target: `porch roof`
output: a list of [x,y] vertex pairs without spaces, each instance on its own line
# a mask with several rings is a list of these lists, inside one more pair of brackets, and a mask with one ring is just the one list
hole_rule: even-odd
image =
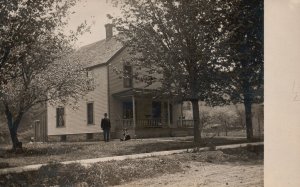
[[132,96],[146,96],[159,97],[163,97],[163,95],[162,95],[157,91],[159,90],[151,89],[145,89],[137,88],[133,88],[131,89],[119,92],[112,94],[113,97],[120,98],[124,98]]

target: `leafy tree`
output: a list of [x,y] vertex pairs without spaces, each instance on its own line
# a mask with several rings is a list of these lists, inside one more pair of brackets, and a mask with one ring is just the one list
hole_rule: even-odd
[[211,121],[211,117],[210,112],[209,110],[203,110],[203,108],[200,112],[200,121],[204,129],[206,125],[209,125],[207,124]]
[[74,57],[69,56],[72,52],[72,45],[75,40],[77,35],[85,32],[87,28],[85,24],[80,25],[76,32],[72,32],[68,37],[64,33],[64,27],[67,23],[67,18],[70,13],[70,8],[76,4],[77,0],[43,0],[39,1],[31,0],[4,0],[0,2],[1,15],[0,41],[0,103],[5,113],[14,149],[21,146],[17,137],[17,131],[21,120],[25,112],[29,110],[34,105],[48,101],[53,102],[57,101],[64,102],[71,98],[75,99],[85,92],[85,80],[86,76],[85,71],[76,61]]
[[230,127],[231,127],[235,124],[238,119],[238,113],[237,115],[236,111],[232,110],[229,108],[225,106],[226,107],[218,107],[214,108],[211,112],[211,116],[212,120],[214,123],[218,123],[222,125],[223,129],[225,130],[225,134],[226,136],[228,135],[228,131]]
[[40,59],[37,61],[31,62],[22,68],[22,76],[19,76],[11,80],[6,84],[1,86],[2,94],[0,101],[6,117],[9,130],[13,144],[13,148],[17,148],[19,144],[19,141],[17,137],[17,131],[21,120],[25,113],[31,108],[39,104],[47,102],[51,104],[65,104],[69,101],[76,102],[76,100],[86,93],[88,89],[86,82],[87,82],[87,78],[85,69],[73,59],[69,57],[64,60],[54,62],[48,65],[48,67],[43,69],[37,69],[35,63],[41,63]]
[[194,139],[195,143],[199,143],[201,139],[201,132],[203,124],[201,124],[199,114],[199,101],[212,101],[215,96],[219,97],[215,84],[216,76],[214,62],[216,60],[215,47],[219,42],[222,35],[222,25],[226,24],[226,14],[231,11],[230,7],[227,2],[212,0],[206,0],[202,1],[196,0],[187,1],[183,0],[131,0],[124,1],[122,6],[123,18],[117,18],[113,19],[114,23],[119,31],[124,40],[125,44],[131,52],[132,58],[127,61],[136,67],[139,67],[148,73],[147,76],[135,74],[135,78],[146,82],[150,84],[156,81],[161,82],[161,91],[166,94],[176,95],[179,99],[191,101],[192,103],[194,123]]
[[263,0],[256,0],[248,1],[237,0],[233,1],[232,12],[228,18],[228,24],[224,25],[225,37],[221,44],[224,51],[223,55],[226,56],[226,60],[219,64],[225,69],[224,80],[228,82],[225,84],[230,86],[223,87],[222,91],[230,95],[230,100],[235,103],[243,103],[245,108],[247,139],[252,139],[253,135],[252,120],[252,114],[251,107],[253,103],[263,102],[263,71],[264,73],[263,53]]
[[[0,3],[0,26],[0,84],[5,84],[8,80],[20,75],[22,65],[29,58],[34,58],[40,55],[34,51],[38,48],[38,50],[44,50],[43,55],[47,55],[44,58],[45,62],[42,64],[47,65],[48,62],[52,62],[54,57],[53,53],[57,53],[62,49],[70,48],[70,42],[74,41],[79,33],[82,33],[86,27],[85,23],[79,26],[77,32],[72,32],[70,36],[67,38],[64,33],[64,27],[67,23],[68,19],[66,17],[71,13],[70,8],[75,5],[78,0],[41,0],[37,1],[33,0],[2,0]],[[47,46],[42,47],[46,42]]]
[[235,110],[238,117],[237,124],[238,122],[237,127],[239,127],[243,129],[245,129],[245,111],[243,105],[241,106],[243,107],[239,107],[239,105],[235,105]]

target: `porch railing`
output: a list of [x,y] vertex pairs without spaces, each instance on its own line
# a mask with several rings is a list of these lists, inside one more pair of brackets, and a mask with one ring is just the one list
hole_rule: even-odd
[[179,119],[178,121],[177,119],[177,127],[182,128],[193,128],[194,124],[194,120],[190,120],[184,119],[183,120]]
[[[166,122],[160,118],[154,119],[153,118],[149,119],[148,118],[146,119],[137,119],[136,122],[136,126],[144,128],[144,127],[149,128],[160,128],[167,124],[167,122]],[[123,129],[125,128],[130,129],[128,128],[133,128],[133,119],[121,119],[116,121],[117,125],[117,128]]]
[[128,129],[133,127],[133,119],[119,119],[121,120],[117,120],[118,128],[123,129],[125,128]]
[[153,127],[151,128],[163,127],[162,119],[158,118],[159,119],[155,119],[151,118],[152,119],[137,119],[137,126],[142,127]]

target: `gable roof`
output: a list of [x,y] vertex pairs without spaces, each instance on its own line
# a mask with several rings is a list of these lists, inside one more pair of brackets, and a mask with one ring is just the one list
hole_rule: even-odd
[[121,42],[116,40],[114,36],[113,38],[100,40],[100,41],[84,46],[80,48],[75,52],[74,56],[86,67],[92,67],[97,65],[104,64],[110,60],[115,54],[123,48],[123,46]]

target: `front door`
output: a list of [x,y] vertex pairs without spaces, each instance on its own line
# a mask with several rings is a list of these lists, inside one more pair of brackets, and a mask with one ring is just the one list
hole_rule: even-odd
[[133,105],[131,101],[125,101],[127,102],[123,102],[123,119],[132,119],[133,117]]
[[157,101],[153,101],[152,104],[152,118],[156,119],[161,118],[161,102]]

